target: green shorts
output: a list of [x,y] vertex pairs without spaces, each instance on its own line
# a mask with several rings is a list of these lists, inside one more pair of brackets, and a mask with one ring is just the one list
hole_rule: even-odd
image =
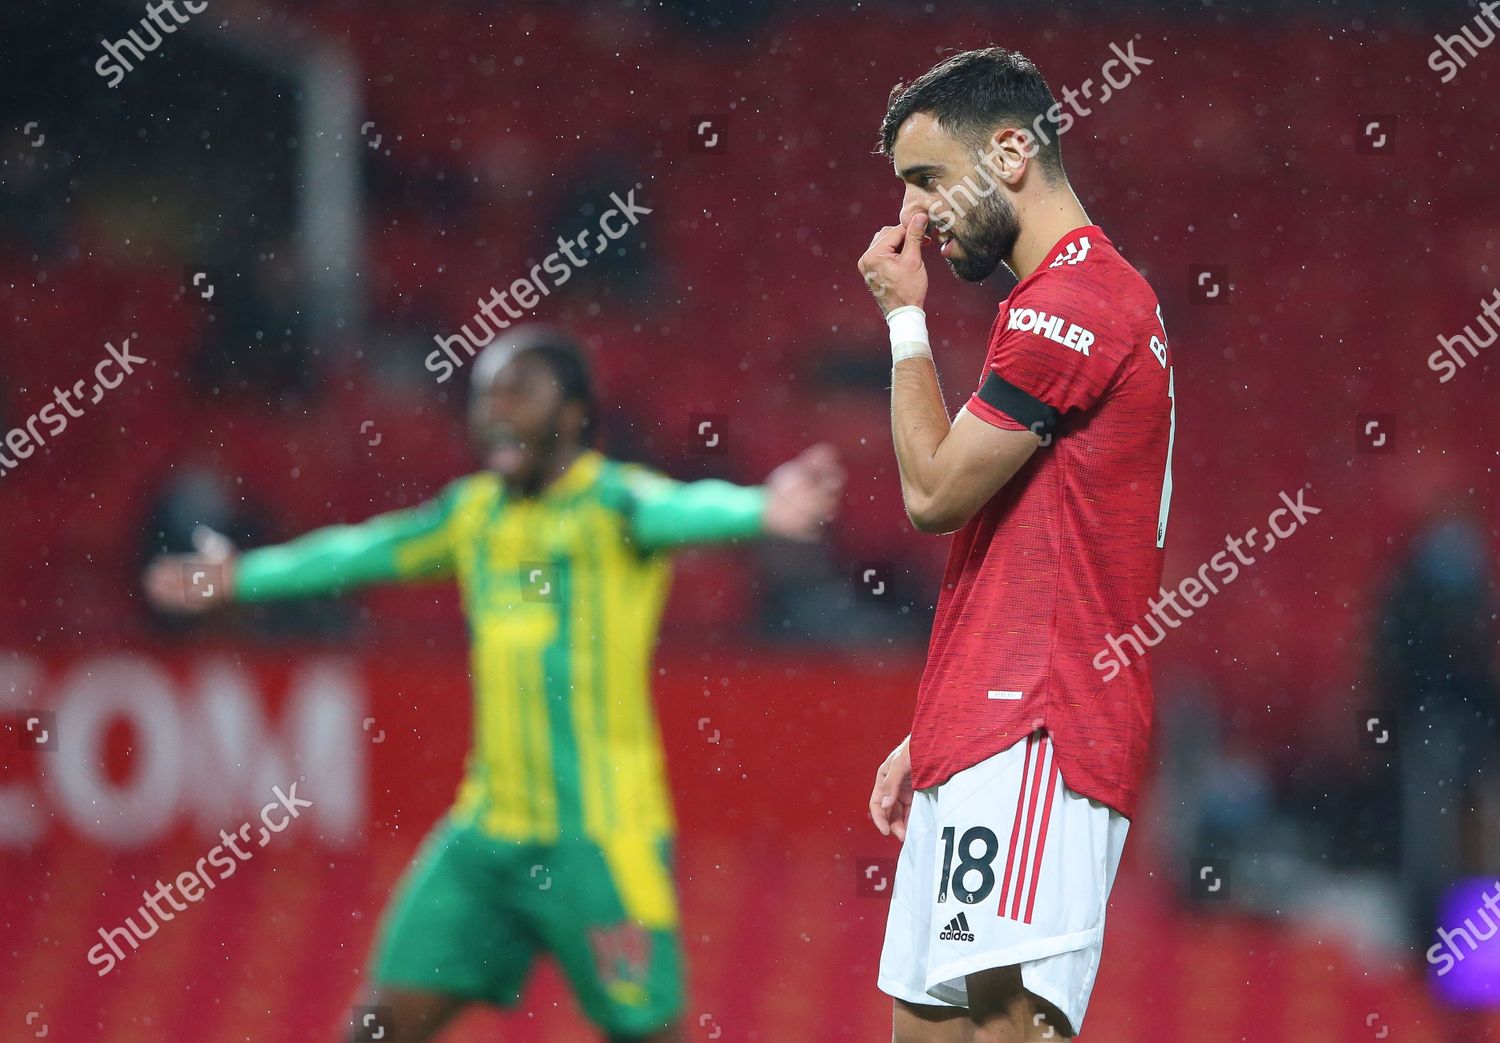
[[379,988],[441,993],[504,1006],[515,1005],[537,954],[552,954],[570,982],[586,1015],[608,1034],[644,1036],[676,1020],[683,1004],[682,963],[669,841],[661,838],[621,838],[602,843],[581,839],[548,844],[511,842],[492,838],[472,827],[448,820],[433,830],[404,876],[384,916],[374,956],[373,979]]

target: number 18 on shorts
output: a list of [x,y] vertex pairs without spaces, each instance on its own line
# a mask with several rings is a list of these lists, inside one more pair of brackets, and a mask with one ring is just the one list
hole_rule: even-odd
[[898,865],[878,982],[887,994],[911,1003],[967,1006],[966,975],[991,968],[1020,965],[1025,988],[1061,1009],[1077,1033],[1098,968],[1106,905],[1128,829],[1129,821],[1104,805],[1071,792],[1062,779],[1047,734],[1040,731],[936,786],[916,792]]

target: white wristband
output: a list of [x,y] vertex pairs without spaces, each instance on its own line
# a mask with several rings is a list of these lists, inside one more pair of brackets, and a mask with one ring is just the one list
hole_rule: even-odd
[[914,304],[895,309],[886,316],[889,328],[893,365],[907,358],[920,357],[932,358],[924,310]]

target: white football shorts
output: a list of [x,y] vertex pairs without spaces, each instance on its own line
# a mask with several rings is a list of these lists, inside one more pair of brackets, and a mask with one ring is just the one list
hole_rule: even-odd
[[913,1004],[967,1007],[966,975],[988,969],[1020,965],[1024,988],[1060,1009],[1075,1035],[1080,1029],[1099,966],[1107,901],[1121,857],[1130,822],[1111,808],[1070,791],[1061,777],[1048,736],[1040,730],[1010,748],[952,776],[947,782],[915,793],[895,879],[878,980],[883,992]]

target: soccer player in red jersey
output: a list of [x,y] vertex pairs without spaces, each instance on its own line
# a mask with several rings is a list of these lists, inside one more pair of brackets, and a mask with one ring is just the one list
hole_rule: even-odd
[[[1083,210],[1063,170],[1058,141],[1060,107],[1034,64],[1015,52],[995,48],[957,54],[891,95],[881,143],[906,187],[899,225],[881,229],[858,264],[890,325],[893,354],[892,428],[907,513],[922,533],[954,533],[910,734],[879,768],[869,807],[878,829],[903,839],[878,982],[893,998],[897,1043],[970,1040],[998,1043],[1069,1038],[1079,1030],[1098,967],[1107,899],[1140,790],[1151,720],[1152,688],[1146,660],[1097,666],[1108,634],[1125,632],[1145,615],[1159,587],[1169,499],[1174,410],[1171,359],[1155,294]],[[977,283],[1005,264],[1020,281],[999,308],[978,388],[955,419],[947,416],[922,312],[928,281],[921,250],[930,230],[957,276]]]

